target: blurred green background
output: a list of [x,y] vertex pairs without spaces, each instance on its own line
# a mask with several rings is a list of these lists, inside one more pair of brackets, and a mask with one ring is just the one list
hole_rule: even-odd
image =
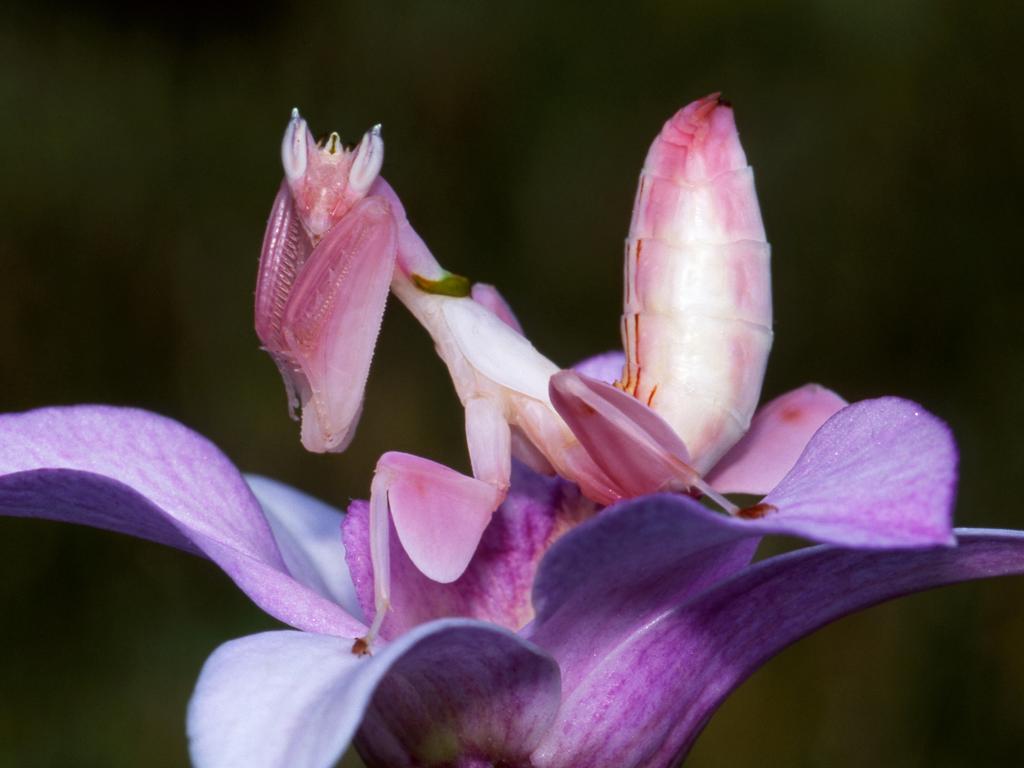
[[[562,365],[618,344],[621,254],[637,174],[649,141],[675,108],[712,90],[723,90],[735,106],[774,249],[776,343],[764,390],[768,397],[813,379],[856,399],[890,393],[917,399],[950,421],[962,446],[961,525],[1024,527],[1017,488],[1024,466],[1021,186],[1024,181],[1024,102],[1020,99],[1022,5],[927,1],[881,3],[712,1],[605,4],[328,3],[298,7],[184,2],[121,6],[22,0],[0,9],[0,405],[5,411],[76,401],[133,404],[173,416],[212,438],[244,469],[279,477],[340,505],[366,495],[375,458],[386,449],[413,451],[466,469],[460,410],[430,343],[396,302],[385,321],[361,428],[349,453],[325,458],[302,452],[277,373],[251,330],[251,299],[264,222],[280,176],[278,144],[291,107],[299,104],[317,134],[335,128],[350,141],[380,121],[388,147],[384,173],[403,198],[413,222],[448,269],[500,285],[537,346]],[[184,709],[202,661],[221,641],[275,625],[207,562],[110,534],[28,521],[0,520],[0,766],[176,766],[185,764]],[[731,698],[698,742],[689,766],[963,766],[1020,764],[1024,756],[1024,579],[951,588],[881,607],[834,625],[772,660]]]

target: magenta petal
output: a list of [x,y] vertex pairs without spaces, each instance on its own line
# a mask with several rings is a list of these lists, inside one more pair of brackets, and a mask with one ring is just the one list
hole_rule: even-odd
[[294,579],[287,569],[261,508],[237,469],[212,443],[177,422],[145,411],[99,406],[50,408],[0,416],[0,514],[72,522],[141,537],[206,556],[215,562],[265,611],[291,626],[352,637],[361,635],[366,628],[337,605]]
[[957,450],[948,426],[915,403],[894,397],[859,402],[837,412],[815,433],[795,466],[763,502],[778,509],[748,523],[765,532],[789,533],[825,543],[859,547],[924,546],[953,543],[951,521],[956,485]]
[[707,479],[714,489],[722,493],[742,493],[762,496],[771,491],[795,464],[811,437],[829,417],[847,405],[846,401],[830,390],[815,384],[809,384],[779,396],[761,407],[754,415],[749,429],[742,439],[720,459],[708,474]]
[[631,635],[664,610],[664,605],[677,605],[748,565],[759,540],[743,522],[723,517],[685,496],[660,495],[619,503],[571,531],[554,544],[540,564],[532,595],[537,616],[526,635],[558,659],[563,672],[563,690],[569,695],[621,639]]
[[[378,687],[355,741],[361,755],[371,768],[409,768],[425,766],[528,766],[527,757],[545,734],[557,713],[560,699],[559,668],[552,658],[518,636],[490,625],[466,621],[450,620],[422,626],[412,634],[431,632],[396,661]],[[407,634],[399,642],[406,643]]]
[[[518,629],[532,618],[530,592],[538,561],[559,528],[590,509],[589,503],[581,499],[576,486],[559,479],[539,475],[514,461],[511,487],[505,500],[494,514],[465,572],[454,582],[443,584],[428,578],[415,566],[394,534],[390,540],[391,609],[380,631],[384,638],[394,638],[425,622],[444,617],[459,616],[480,619],[512,629]],[[370,557],[369,505],[361,500],[351,503],[343,527],[346,556],[364,615],[374,615],[374,580]]]
[[565,699],[559,719],[534,756],[534,766],[549,768],[596,764],[627,767],[664,768],[678,764],[712,713],[728,694],[766,660],[803,636],[836,619],[889,599],[933,587],[981,578],[1024,573],[1024,532],[961,530],[958,547],[892,551],[872,551],[817,547],[762,561],[674,610],[666,599],[665,612],[607,651],[599,667]]

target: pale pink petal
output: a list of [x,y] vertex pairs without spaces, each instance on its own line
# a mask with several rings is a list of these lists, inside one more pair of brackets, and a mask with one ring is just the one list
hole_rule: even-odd
[[234,765],[249,768],[327,768],[335,764],[352,739],[378,682],[390,665],[391,655],[363,659],[351,654],[351,641],[326,635],[288,631],[275,631],[244,637],[221,645],[205,662],[188,708],[187,727],[192,764],[198,768],[227,768]]
[[829,417],[848,404],[839,395],[817,384],[808,384],[800,388],[781,395],[758,409],[745,436],[719,461],[707,476],[709,482],[718,492],[764,495],[771,491],[794,465],[813,434]]
[[409,454],[390,452],[383,455],[378,463],[376,473],[384,476],[392,520],[403,548],[417,568],[433,580],[445,583],[457,579],[469,563],[492,514],[502,500],[504,491],[474,478],[463,475],[440,464]]

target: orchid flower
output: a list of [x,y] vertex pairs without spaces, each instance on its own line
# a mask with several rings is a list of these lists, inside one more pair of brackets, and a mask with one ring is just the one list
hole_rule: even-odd
[[[670,120],[647,156],[628,248],[624,354],[601,355],[563,372],[526,342],[501,294],[444,271],[412,228],[394,191],[378,176],[384,144],[375,128],[351,151],[334,135],[317,147],[296,112],[282,145],[286,176],[268,224],[257,294],[257,331],[284,377],[291,408],[301,407],[303,443],[312,450],[339,450],[351,441],[388,287],[430,332],[465,407],[474,478],[407,454],[386,454],[377,465],[369,501],[352,502],[346,514],[271,479],[243,476],[212,443],[174,421],[144,411],[98,406],[51,408],[0,417],[0,514],[80,523],[157,541],[212,560],[264,611],[292,628],[233,640],[216,650],[203,668],[187,715],[191,756],[199,768],[327,768],[353,743],[370,766],[486,766],[664,768],[679,764],[716,708],[751,672],[784,647],[834,619],[893,597],[954,582],[1024,572],[1024,532],[952,529],[958,453],[948,427],[919,405],[894,397],[847,404],[824,388],[808,384],[754,411],[770,339],[767,254],[750,176],[728,107],[714,96],[687,107]],[[757,543],[767,534],[796,535],[821,544],[753,563]],[[727,264],[717,277],[673,263],[671,250],[688,242],[696,265]],[[661,284],[685,284],[703,278],[704,292],[676,306]],[[763,494],[760,504],[739,509],[723,493]],[[693,330],[717,324],[718,347]],[[728,514],[712,510],[693,497],[706,494]],[[693,409],[680,394],[688,391],[706,407]],[[660,349],[659,339],[677,347],[678,359]]]
[[[1024,572],[1024,532],[949,529],[947,520],[955,482],[955,451],[948,431],[938,419],[896,398],[855,404],[830,418],[777,489],[790,508],[810,512],[827,499],[838,523],[861,516],[859,547],[817,546],[750,564],[761,534],[790,531],[793,524],[741,520],[711,511],[686,495],[658,493],[598,510],[570,482],[516,465],[508,493],[461,578],[445,585],[423,576],[395,538],[389,542],[393,601],[372,656],[351,653],[374,608],[369,504],[354,501],[345,515],[275,480],[244,476],[208,441],[172,420],[142,411],[98,406],[51,408],[0,417],[0,509],[4,514],[81,523],[164,543],[214,561],[267,613],[292,627],[230,641],[209,657],[187,713],[192,760],[201,768],[328,768],[353,741],[370,766],[676,766],[722,699],[757,667],[791,642],[838,617],[899,595],[958,581]],[[906,548],[893,533],[939,529],[955,545]]]

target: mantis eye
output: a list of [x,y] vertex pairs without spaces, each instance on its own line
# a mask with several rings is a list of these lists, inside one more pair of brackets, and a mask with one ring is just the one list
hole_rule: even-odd
[[308,163],[308,143],[310,136],[308,128],[305,121],[300,115],[296,107],[292,112],[291,119],[283,137],[281,151],[282,162],[287,180],[293,182],[300,180],[305,176]]
[[384,150],[380,124],[376,124],[370,131],[365,134],[359,144],[355,149],[355,155],[349,175],[349,188],[355,192],[361,194],[366,194],[379,175],[382,166]]

